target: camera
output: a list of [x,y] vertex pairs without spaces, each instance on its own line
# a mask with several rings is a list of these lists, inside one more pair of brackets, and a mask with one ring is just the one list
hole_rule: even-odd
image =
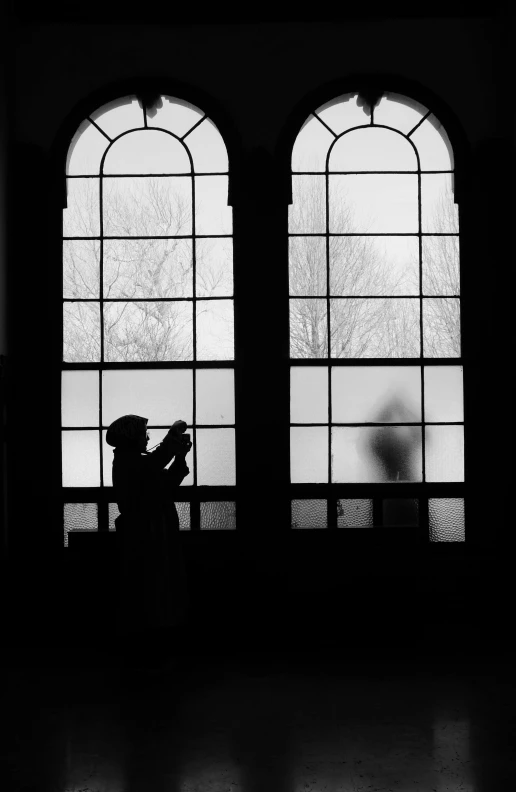
[[184,444],[188,444],[191,442],[191,438],[190,434],[186,433],[185,433],[181,435],[181,440]]

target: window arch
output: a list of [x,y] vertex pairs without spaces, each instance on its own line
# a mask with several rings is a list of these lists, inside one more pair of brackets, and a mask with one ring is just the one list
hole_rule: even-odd
[[159,443],[174,420],[184,418],[193,441],[189,475],[183,484],[188,501],[178,504],[182,528],[235,528],[235,421],[232,209],[228,205],[228,157],[225,143],[216,126],[198,107],[168,95],[147,98],[130,95],[104,105],[84,119],[70,145],[67,158],[67,201],[63,216],[62,480],[64,495],[65,545],[68,531],[78,527],[105,530],[114,528],[117,506],[110,502],[112,449],[104,442],[107,426],[122,413],[137,413],[149,418],[150,446]]
[[350,92],[315,109],[299,131],[292,150],[292,203],[289,209],[289,257],[292,527],[373,527],[410,528],[434,541],[464,540],[464,421],[460,321],[460,288],[458,211],[453,197],[454,160],[450,140],[441,124],[430,109],[399,94],[385,93],[375,100]]

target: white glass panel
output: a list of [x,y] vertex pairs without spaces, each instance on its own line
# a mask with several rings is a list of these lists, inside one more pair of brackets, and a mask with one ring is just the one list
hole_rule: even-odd
[[292,423],[328,423],[329,418],[328,409],[328,369],[324,367],[295,367],[291,367],[291,378],[290,419]]
[[234,485],[236,480],[235,451],[235,429],[198,429],[196,433],[197,441],[197,484],[202,485]]
[[69,532],[79,530],[98,531],[98,507],[97,503],[63,503],[64,533],[64,546],[69,547]]
[[430,482],[464,482],[464,426],[426,426],[425,431],[426,480]]
[[422,245],[423,295],[458,296],[460,291],[459,257],[460,253],[459,238],[456,234],[452,236],[423,236]]
[[67,202],[66,207],[63,211],[63,237],[91,237],[100,235],[99,183],[97,178],[75,178],[67,180]]
[[190,177],[165,177],[153,176],[128,178],[104,177],[103,182],[103,200],[104,232],[106,236],[174,236],[192,234],[192,183]]
[[196,234],[203,235],[220,235],[232,233],[232,209],[228,204],[228,176],[197,176],[195,180],[195,212]]
[[330,241],[330,293],[335,296],[374,295],[419,294],[419,243],[417,237],[406,236],[379,237],[369,236],[331,236]]
[[158,127],[170,131],[179,137],[183,136],[203,117],[204,113],[195,106],[176,98],[171,97],[161,96],[162,102],[160,107],[156,107],[151,113],[147,112],[147,122],[149,127]]
[[370,123],[370,119],[365,113],[363,109],[357,105],[357,93],[341,95],[340,96],[321,106],[317,109],[316,113],[337,135],[356,126],[366,125]]
[[347,358],[356,357],[361,358],[376,357],[381,358],[420,357],[420,343],[419,300],[395,298],[381,299],[340,299],[334,298],[330,301],[331,321],[331,353],[333,358]]
[[229,238],[205,238],[196,240],[196,297],[233,296],[233,240]]
[[425,420],[431,422],[463,421],[463,366],[426,366],[424,370],[425,396]]
[[197,318],[196,333],[197,339],[196,354],[197,360],[234,360],[234,316],[232,300],[197,300],[196,304]]
[[417,149],[420,159],[421,170],[453,170],[453,157],[451,145],[447,135],[443,127],[434,115],[430,115],[413,134],[411,138]]
[[327,154],[334,137],[324,125],[319,121],[317,117],[310,116],[301,129],[296,139],[292,153],[292,171],[325,171]]
[[98,299],[100,295],[100,242],[96,240],[63,240],[63,297],[79,299],[81,298]]
[[465,541],[465,529],[464,498],[429,498],[429,535],[430,541]]
[[299,234],[326,233],[326,181],[324,176],[293,176],[292,178],[292,204],[288,207],[289,221],[289,232]]
[[328,427],[290,427],[290,457],[291,483],[321,483],[328,482]]
[[184,142],[189,149],[193,159],[195,173],[204,172],[228,172],[228,156],[226,147],[222,137],[218,129],[210,119],[205,119],[189,134],[186,137]]
[[183,144],[167,133],[156,130],[142,130],[129,133],[118,139],[111,147],[106,156],[103,170],[104,174],[122,174],[126,173],[137,174],[163,174],[186,173],[191,172],[190,160]]
[[70,430],[62,432],[62,482],[64,487],[95,487],[100,486],[100,461],[99,432],[91,430],[78,431]]
[[451,298],[447,299],[431,298],[424,298],[423,304],[424,357],[460,357],[461,352],[460,319],[460,300]]
[[63,361],[68,362],[96,362],[100,360],[100,310],[99,303],[83,302],[63,303]]
[[196,424],[233,424],[235,420],[234,393],[234,371],[230,369],[201,369],[196,371]]
[[135,128],[144,128],[144,122],[143,110],[134,96],[128,96],[110,102],[97,109],[90,117],[113,139],[123,132]]
[[166,298],[191,297],[193,290],[193,274],[192,241],[188,239],[118,239],[104,241],[104,296],[110,298]]
[[142,302],[130,303],[118,302],[104,304],[104,356],[108,362],[135,362],[191,360],[193,355],[193,311],[191,302]]
[[[104,486],[108,487],[112,486],[112,469],[114,449],[106,443],[106,429],[103,432],[103,464]],[[155,446],[161,443],[167,433],[168,429],[158,429],[148,428],[148,432],[150,439],[148,445],[148,449],[151,453]],[[180,485],[181,487],[192,486],[194,482],[194,477],[193,473],[194,465],[194,458],[192,449],[186,456],[186,461],[190,472]],[[191,426],[186,430],[192,435]],[[166,468],[170,467],[170,462]]]
[[327,505],[327,501],[322,499],[304,499],[302,500],[292,500],[291,507],[291,526],[293,529],[314,528],[328,528]]
[[62,426],[98,426],[99,422],[99,374],[95,371],[62,371]]
[[458,207],[454,202],[454,196],[452,186],[452,174],[422,174],[421,179],[422,228],[423,233],[458,233]]
[[408,134],[428,111],[427,108],[411,99],[395,93],[386,92],[378,104],[374,109],[374,123],[391,127],[400,131],[405,134]]
[[109,140],[94,126],[88,120],[84,120],[78,129],[73,139],[68,152],[66,174],[73,175],[100,174],[100,165],[103,154],[109,144]]
[[390,427],[332,427],[332,482],[366,483],[385,482],[422,481],[421,426],[392,426]]
[[413,148],[407,140],[395,131],[371,126],[348,132],[336,142],[331,152],[329,160],[329,170],[350,172],[359,171],[417,171],[417,159]]
[[295,358],[325,358],[328,354],[327,304],[325,299],[290,299],[290,357]]
[[355,175],[335,175],[329,177],[330,213],[330,233],[418,233],[418,188],[417,175],[405,174],[364,174]]
[[126,414],[140,415],[148,419],[150,425],[161,425],[170,426],[177,420],[183,420],[190,425],[193,419],[193,390],[191,370],[145,369],[147,370],[107,370],[102,373],[102,395],[103,425],[108,426],[119,417]]
[[291,295],[310,296],[327,296],[326,238],[325,237],[298,236],[289,238],[289,286]]
[[421,421],[421,371],[419,366],[395,366],[347,367],[332,367],[332,422],[337,423],[397,423]]

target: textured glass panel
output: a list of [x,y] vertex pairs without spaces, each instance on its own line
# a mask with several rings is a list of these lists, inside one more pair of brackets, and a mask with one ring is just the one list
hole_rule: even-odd
[[452,186],[453,174],[422,174],[421,179],[422,225],[422,232],[427,233],[458,233],[458,207],[454,202],[454,196]]
[[68,547],[68,535],[70,531],[79,530],[98,531],[98,507],[97,503],[63,503],[64,532],[64,546]]
[[200,522],[201,530],[236,530],[236,504],[233,502],[206,502],[200,504]]
[[420,340],[419,300],[407,298],[367,299],[340,299],[334,298],[330,301],[331,321],[330,327],[331,337],[331,355],[335,358],[362,358],[375,357],[384,358],[407,357],[420,357]]
[[327,511],[327,503],[326,499],[314,499],[310,500],[292,500],[291,507],[291,528],[327,528],[328,524]]
[[98,299],[100,295],[100,242],[96,240],[63,240],[63,298],[79,298]]
[[66,207],[63,211],[63,237],[87,237],[100,236],[99,180],[95,178],[74,178],[67,180],[67,198]]
[[176,502],[175,505],[179,520],[179,530],[191,530],[191,510],[189,502]]
[[327,335],[327,304],[325,299],[290,299],[290,357],[295,358],[324,358],[328,356]]
[[335,175],[329,177],[330,223],[330,232],[335,233],[410,233],[418,233],[418,186],[417,175],[403,174],[363,174],[356,175]]
[[425,357],[460,357],[461,353],[460,299],[456,298],[424,298],[423,303],[423,353]]
[[463,406],[463,366],[426,366],[424,370],[425,396],[425,420],[431,422],[449,422],[463,421],[464,417]]
[[419,247],[418,238],[398,236],[388,237],[348,236],[331,236],[330,241],[330,293],[335,296],[387,296],[419,294]]
[[180,99],[166,96],[161,96],[161,101],[151,110],[147,112],[147,123],[149,127],[158,127],[169,131],[179,137],[183,136],[203,117],[204,113],[198,108]]
[[104,298],[172,298],[192,296],[193,282],[192,241],[187,239],[119,239],[104,241]]
[[465,541],[464,498],[429,498],[429,517],[430,541],[436,542],[443,541]]
[[327,290],[326,237],[314,237],[300,236],[289,238],[289,286],[291,295],[309,296],[311,297],[326,296]]
[[176,370],[159,369],[155,370],[150,369],[140,370],[107,370],[102,372],[102,390],[103,424],[107,426],[123,414],[135,414],[148,418],[149,424],[171,426],[175,420],[183,420],[190,426],[193,420],[193,396],[192,371],[184,369]]
[[292,171],[325,171],[326,167],[326,159],[329,148],[334,139],[334,137],[318,118],[311,115],[300,130],[295,142],[292,153]]
[[371,499],[339,499],[337,502],[337,527],[342,528],[366,528],[373,527],[373,503]]
[[205,238],[196,240],[196,297],[233,296],[233,242],[231,238]]
[[319,483],[328,482],[328,427],[290,427],[290,457],[291,483]]
[[68,152],[66,173],[69,175],[99,174],[101,159],[109,143],[108,139],[94,126],[88,120],[84,120],[81,124],[73,138]]
[[453,155],[451,146],[447,135],[443,127],[433,114],[432,114],[421,124],[410,138],[417,148],[420,159],[420,166],[422,171],[429,170],[453,170]]
[[62,482],[64,487],[91,487],[100,486],[100,460],[99,437],[98,431],[88,430],[79,431],[70,430],[62,432]]
[[197,176],[195,180],[195,212],[196,234],[203,235],[220,235],[232,233],[232,207],[228,205],[228,176]]
[[230,369],[198,369],[196,373],[196,424],[233,424],[235,420],[234,395],[234,371]]
[[149,177],[104,177],[103,182],[103,205],[104,235],[109,236],[120,236],[124,237],[139,236],[170,236],[187,235],[192,233],[192,182],[190,177],[169,177],[151,176]]
[[374,482],[422,481],[421,426],[390,426],[388,427],[332,427],[332,481],[353,483]]
[[234,313],[232,300],[198,300],[196,304],[197,318],[196,331],[197,339],[196,354],[197,360],[234,360]]
[[228,172],[228,157],[227,150],[221,135],[218,129],[210,119],[204,119],[185,139],[185,143],[190,150],[193,159],[195,172]]
[[383,526],[398,527],[410,527],[419,525],[419,501],[415,499],[384,499],[382,503],[382,520]]
[[115,531],[116,527],[115,520],[120,514],[117,503],[108,503],[108,525],[110,531]]
[[292,204],[288,206],[289,224],[289,232],[298,234],[321,233],[326,232],[326,182],[324,176],[298,176],[292,175]]
[[104,308],[104,356],[108,362],[134,362],[191,360],[193,355],[192,333],[193,329],[193,311],[191,302],[150,302],[139,301],[131,303],[123,302],[105,303]]
[[[103,438],[103,465],[104,487],[112,487],[112,466],[114,453],[114,449],[106,443],[106,430],[102,432]],[[167,433],[168,429],[157,429],[148,427],[148,432],[150,439],[148,445],[148,451],[151,452],[155,447],[161,443]],[[190,471],[181,484],[180,487],[193,486],[194,478],[193,472],[194,468],[194,458],[193,453],[191,450],[186,457],[186,461]],[[187,430],[193,438],[192,428],[190,426]],[[170,462],[167,466],[169,468]]]
[[291,380],[290,419],[292,423],[328,423],[329,418],[328,409],[328,369],[324,367],[291,367]]
[[123,132],[135,128],[140,128],[144,126],[144,119],[143,112],[135,96],[126,96],[107,103],[102,106],[92,113],[90,117],[113,139]]
[[197,484],[202,485],[226,485],[230,486],[235,484],[236,469],[235,464],[235,429],[198,429],[196,433],[197,441]]
[[357,93],[349,93],[338,97],[324,104],[317,109],[316,114],[338,135],[348,129],[370,123],[370,119],[366,114],[362,108],[357,105]]
[[67,303],[63,304],[63,361],[68,362],[95,362],[100,360],[100,303],[82,302]]
[[416,156],[413,148],[407,140],[396,132],[387,129],[370,126],[348,132],[336,142],[331,152],[329,160],[329,171],[342,171],[346,172],[365,171],[416,171],[418,166]]
[[103,172],[107,174],[162,174],[189,173],[191,169],[190,161],[185,148],[180,142],[168,134],[157,130],[140,130],[125,135],[117,140],[110,148],[105,158]]
[[421,367],[401,366],[393,366],[349,367],[332,367],[332,422],[337,423],[397,423],[421,421]]
[[394,93],[386,92],[381,99],[379,103],[374,109],[374,123],[391,127],[400,131],[406,135],[410,132],[427,112],[427,109],[422,105],[404,96]]
[[62,426],[97,426],[99,422],[99,376],[97,371],[62,371]]
[[430,482],[464,482],[464,426],[425,426],[426,480]]
[[459,237],[455,234],[445,236],[423,236],[422,242],[423,295],[457,296],[460,294],[459,253]]

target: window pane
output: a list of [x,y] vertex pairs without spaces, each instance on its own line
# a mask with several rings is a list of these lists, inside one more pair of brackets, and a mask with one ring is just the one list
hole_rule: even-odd
[[289,222],[289,232],[300,234],[326,233],[326,181],[324,176],[298,176],[292,175],[292,204],[288,206]]
[[290,299],[290,358],[324,358],[328,356],[327,335],[327,304],[325,299]]
[[192,241],[188,239],[121,239],[121,240],[104,240],[104,297],[113,298],[160,298],[191,297],[193,285]]
[[226,147],[220,133],[214,124],[210,119],[204,119],[185,139],[185,143],[190,150],[193,160],[195,172],[228,172],[228,156]]
[[365,114],[363,109],[357,105],[357,93],[352,94],[346,94],[336,98],[321,106],[317,109],[316,113],[336,134],[340,134],[348,129],[370,123],[370,118]]
[[390,237],[348,236],[331,236],[330,241],[330,293],[335,296],[370,295],[383,296],[401,294],[419,294],[419,243],[417,237],[394,236]]
[[228,204],[228,176],[196,176],[195,181],[195,212],[196,234],[203,235],[220,235],[232,233],[232,209]]
[[233,424],[235,420],[234,397],[234,371],[230,369],[201,369],[196,371],[196,424]]
[[310,116],[303,126],[296,138],[292,154],[292,171],[325,171],[326,167],[326,159],[329,148],[335,138],[316,116]]
[[67,180],[67,200],[66,207],[63,211],[63,237],[92,237],[100,235],[99,181],[95,178],[75,178]]
[[384,499],[382,503],[382,524],[386,527],[415,527],[419,525],[419,502],[415,499]]
[[100,242],[96,240],[63,240],[63,297],[79,299],[83,298],[98,299],[100,295]]
[[198,429],[196,433],[197,441],[197,484],[202,485],[235,485],[235,429]]
[[68,535],[70,531],[77,530],[81,530],[98,531],[98,503],[63,503],[64,532],[64,546],[68,547]]
[[314,499],[312,500],[292,500],[291,509],[291,528],[328,528],[327,505],[327,501],[320,499]]
[[103,182],[103,210],[104,230],[105,236],[120,236],[124,237],[137,236],[145,237],[152,236],[169,236],[188,235],[192,233],[192,182],[190,177],[166,177],[152,176],[128,178],[104,177]]
[[337,175],[329,177],[330,213],[330,233],[418,233],[418,188],[417,175],[399,174],[379,175],[365,174],[343,176]]
[[428,117],[414,133],[411,138],[417,149],[420,159],[421,170],[453,170],[453,156],[451,146],[447,135],[440,123],[433,114]]
[[462,366],[426,366],[424,370],[425,396],[425,420],[432,422],[463,421],[464,417],[463,408],[463,371]]
[[404,96],[394,93],[386,92],[381,99],[379,103],[374,109],[374,123],[392,127],[407,135],[410,132],[427,112],[427,109],[422,105]]
[[138,102],[135,96],[125,96],[104,104],[89,116],[113,139],[123,132],[135,128],[140,128],[144,126],[144,120],[143,111]]
[[371,499],[339,499],[337,502],[337,527],[342,528],[364,528],[373,527],[373,503]]
[[156,130],[140,130],[125,135],[117,140],[111,147],[106,156],[103,170],[105,174],[160,174],[191,173],[190,160],[183,144],[167,133]]
[[394,426],[390,427],[332,427],[332,481],[353,483],[372,482],[422,481],[421,428],[416,426]]
[[420,340],[419,299],[335,299],[330,300],[332,357],[337,358],[357,358],[380,357],[384,358],[407,357],[420,357]]
[[100,463],[99,432],[91,430],[78,431],[69,430],[62,432],[62,482],[64,487],[95,487],[100,486]]
[[203,117],[204,113],[196,107],[182,100],[176,98],[161,96],[161,107],[155,107],[151,112],[147,112],[147,122],[149,127],[158,127],[169,131],[180,137],[184,135]]
[[[114,449],[106,443],[106,437],[107,431],[103,430],[102,434],[103,440],[103,467],[104,487],[112,487],[112,468],[114,453]],[[167,433],[168,429],[156,429],[149,426],[148,431],[150,439],[148,445],[148,449],[151,453],[155,446],[161,443]],[[190,471],[181,484],[181,488],[185,487],[192,486],[194,481],[194,459],[193,452],[191,451],[186,457],[186,461]],[[171,494],[172,499],[177,496],[177,490]],[[187,430],[190,434],[192,433],[191,426]]]
[[88,120],[84,120],[78,129],[73,139],[68,152],[67,163],[67,175],[76,175],[99,174],[100,170],[100,165],[103,154],[109,144],[109,140],[94,126]]
[[232,300],[199,300],[196,302],[197,320],[196,330],[197,338],[196,356],[198,360],[234,360],[234,316]]
[[413,148],[407,140],[396,132],[387,129],[370,126],[346,133],[336,142],[331,152],[329,160],[329,171],[336,171],[416,171],[418,167],[417,159]]
[[95,362],[100,360],[100,310],[99,303],[83,302],[64,303],[63,310],[63,361],[68,362]]
[[328,482],[328,465],[329,461],[328,454],[328,427],[290,427],[290,451],[291,483],[321,483]]
[[97,371],[62,371],[62,426],[99,426],[99,376]]
[[429,517],[430,541],[436,542],[443,541],[465,541],[464,498],[429,498]]
[[104,304],[104,345],[105,359],[110,362],[122,362],[191,360],[193,351],[192,336],[193,327],[191,302],[117,302]]
[[175,505],[179,520],[179,530],[191,530],[191,510],[189,502],[178,502],[176,501]]
[[464,481],[464,426],[425,426],[426,480],[430,482],[460,482]]
[[117,503],[108,503],[108,525],[110,531],[116,531],[116,527],[115,520],[120,514]]
[[427,295],[456,296],[460,295],[459,254],[459,238],[456,234],[448,236],[423,236],[422,241],[422,261],[423,283],[423,293]]
[[459,299],[447,298],[440,299],[425,298],[423,302],[424,357],[460,357],[461,351],[460,305]]
[[103,425],[108,426],[119,417],[126,414],[136,414],[148,418],[150,425],[160,425],[171,426],[175,420],[183,420],[190,426],[193,420],[193,399],[192,370],[144,369],[146,370],[107,370],[102,372],[102,393]]
[[291,423],[328,423],[329,418],[328,407],[328,369],[324,367],[291,367],[291,403],[290,417]]
[[421,420],[421,367],[396,366],[347,367],[332,367],[332,422],[337,423],[391,423],[416,422]]
[[233,502],[206,502],[200,504],[200,524],[201,530],[236,530],[236,504]]
[[319,237],[300,236],[289,238],[289,286],[291,295],[310,296],[326,296],[327,290],[326,237]]
[[196,240],[196,297],[233,296],[233,241],[229,238],[207,238]]
[[422,232],[427,233],[458,233],[458,208],[454,201],[452,186],[452,174],[422,174],[421,180],[422,224]]

